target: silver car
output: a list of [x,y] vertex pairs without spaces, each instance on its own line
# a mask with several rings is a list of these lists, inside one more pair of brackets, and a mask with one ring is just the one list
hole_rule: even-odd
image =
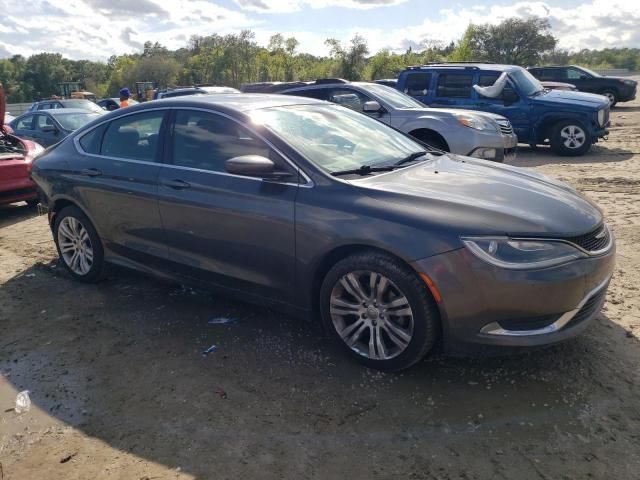
[[500,115],[469,110],[430,108],[396,89],[380,84],[364,82],[349,82],[337,79],[332,81],[320,80],[304,86],[291,88],[279,91],[284,94],[310,97],[330,101],[367,114],[436,148],[452,153],[501,162],[514,159],[516,154],[517,138],[509,121]]

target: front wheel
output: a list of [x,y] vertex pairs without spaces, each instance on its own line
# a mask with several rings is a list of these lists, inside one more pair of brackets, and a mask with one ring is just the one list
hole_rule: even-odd
[[614,107],[617,102],[617,96],[615,92],[611,90],[606,90],[602,92],[602,95],[606,97],[609,101],[610,107]]
[[344,350],[356,360],[370,367],[382,370],[395,371],[407,368],[421,360],[434,345],[439,335],[440,327],[437,308],[433,299],[416,272],[392,257],[378,252],[372,251],[352,255],[334,265],[324,279],[320,294],[320,303],[323,323],[326,329]]
[[584,155],[590,149],[592,142],[591,136],[586,129],[581,123],[574,121],[565,121],[557,123],[553,131],[551,137],[551,147],[558,155],[565,156],[577,156]]
[[76,279],[88,283],[93,283],[102,279],[105,271],[103,247],[100,238],[88,217],[78,208],[74,206],[67,206],[56,215],[53,227],[53,234],[59,256],[68,272]]

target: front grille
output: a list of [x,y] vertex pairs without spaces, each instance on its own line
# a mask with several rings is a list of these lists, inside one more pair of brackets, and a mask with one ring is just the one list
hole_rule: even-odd
[[600,311],[604,302],[607,290],[606,287],[600,291],[595,294],[591,297],[589,299],[564,328],[569,328],[578,324],[589,318],[594,314]]
[[567,238],[563,239],[577,246],[590,253],[604,249],[608,246],[611,240],[611,235],[607,227],[603,224],[602,226],[587,234],[579,236]]
[[505,135],[510,135],[513,133],[513,129],[509,121],[507,120],[498,120],[497,122],[500,128],[501,133]]

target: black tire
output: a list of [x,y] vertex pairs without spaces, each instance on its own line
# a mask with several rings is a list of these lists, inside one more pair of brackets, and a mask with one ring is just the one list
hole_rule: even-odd
[[[396,371],[406,369],[421,360],[434,346],[440,335],[440,321],[437,306],[426,286],[414,270],[393,257],[377,251],[364,251],[345,258],[334,265],[325,276],[320,293],[320,308],[323,325],[335,342],[355,360],[371,368],[387,371]],[[331,297],[334,287],[339,288],[340,280],[349,273],[362,271],[377,273],[387,278],[408,301],[413,317],[413,331],[410,340],[404,349],[393,358],[383,359],[373,359],[349,347],[339,334],[331,313]],[[358,314],[353,314],[353,323],[360,321]]]
[[33,208],[37,206],[40,202],[39,199],[34,199],[30,200],[27,200],[26,203],[29,208]]
[[[106,268],[104,260],[104,251],[102,243],[93,225],[87,216],[76,206],[67,206],[60,211],[55,217],[53,228],[53,235],[56,246],[61,262],[72,277],[77,280],[88,283],[95,283],[101,281],[104,277],[106,273]],[[59,239],[59,231],[61,223],[68,218],[75,219],[87,232],[93,254],[91,264],[89,270],[84,274],[80,274],[73,270],[63,255]]]
[[450,152],[449,147],[444,139],[435,133],[423,132],[419,132],[411,135],[419,140],[439,150],[446,152]]
[[610,103],[610,107],[612,108],[617,104],[618,100],[617,93],[613,90],[605,90],[601,92],[601,95],[607,96],[609,99]]
[[[585,154],[591,147],[592,143],[592,139],[587,129],[581,122],[573,120],[565,120],[557,123],[553,128],[550,140],[551,146],[555,153],[562,156],[580,156]],[[578,143],[574,142],[575,147],[570,146],[572,143],[570,139],[562,136],[571,132],[582,132],[582,143]]]

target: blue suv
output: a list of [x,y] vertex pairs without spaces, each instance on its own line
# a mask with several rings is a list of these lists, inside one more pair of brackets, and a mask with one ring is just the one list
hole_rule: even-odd
[[[608,134],[610,101],[604,96],[580,92],[547,90],[525,69],[517,66],[479,63],[468,64],[460,63],[449,64],[443,63],[408,67],[399,75],[396,88],[401,91],[432,107],[460,108],[490,112],[504,116],[511,122],[520,142],[532,145],[549,144],[558,155],[572,156],[584,155],[592,145]],[[499,96],[494,98],[486,97],[476,91],[473,86],[492,86],[504,71],[508,77],[507,82]]]

